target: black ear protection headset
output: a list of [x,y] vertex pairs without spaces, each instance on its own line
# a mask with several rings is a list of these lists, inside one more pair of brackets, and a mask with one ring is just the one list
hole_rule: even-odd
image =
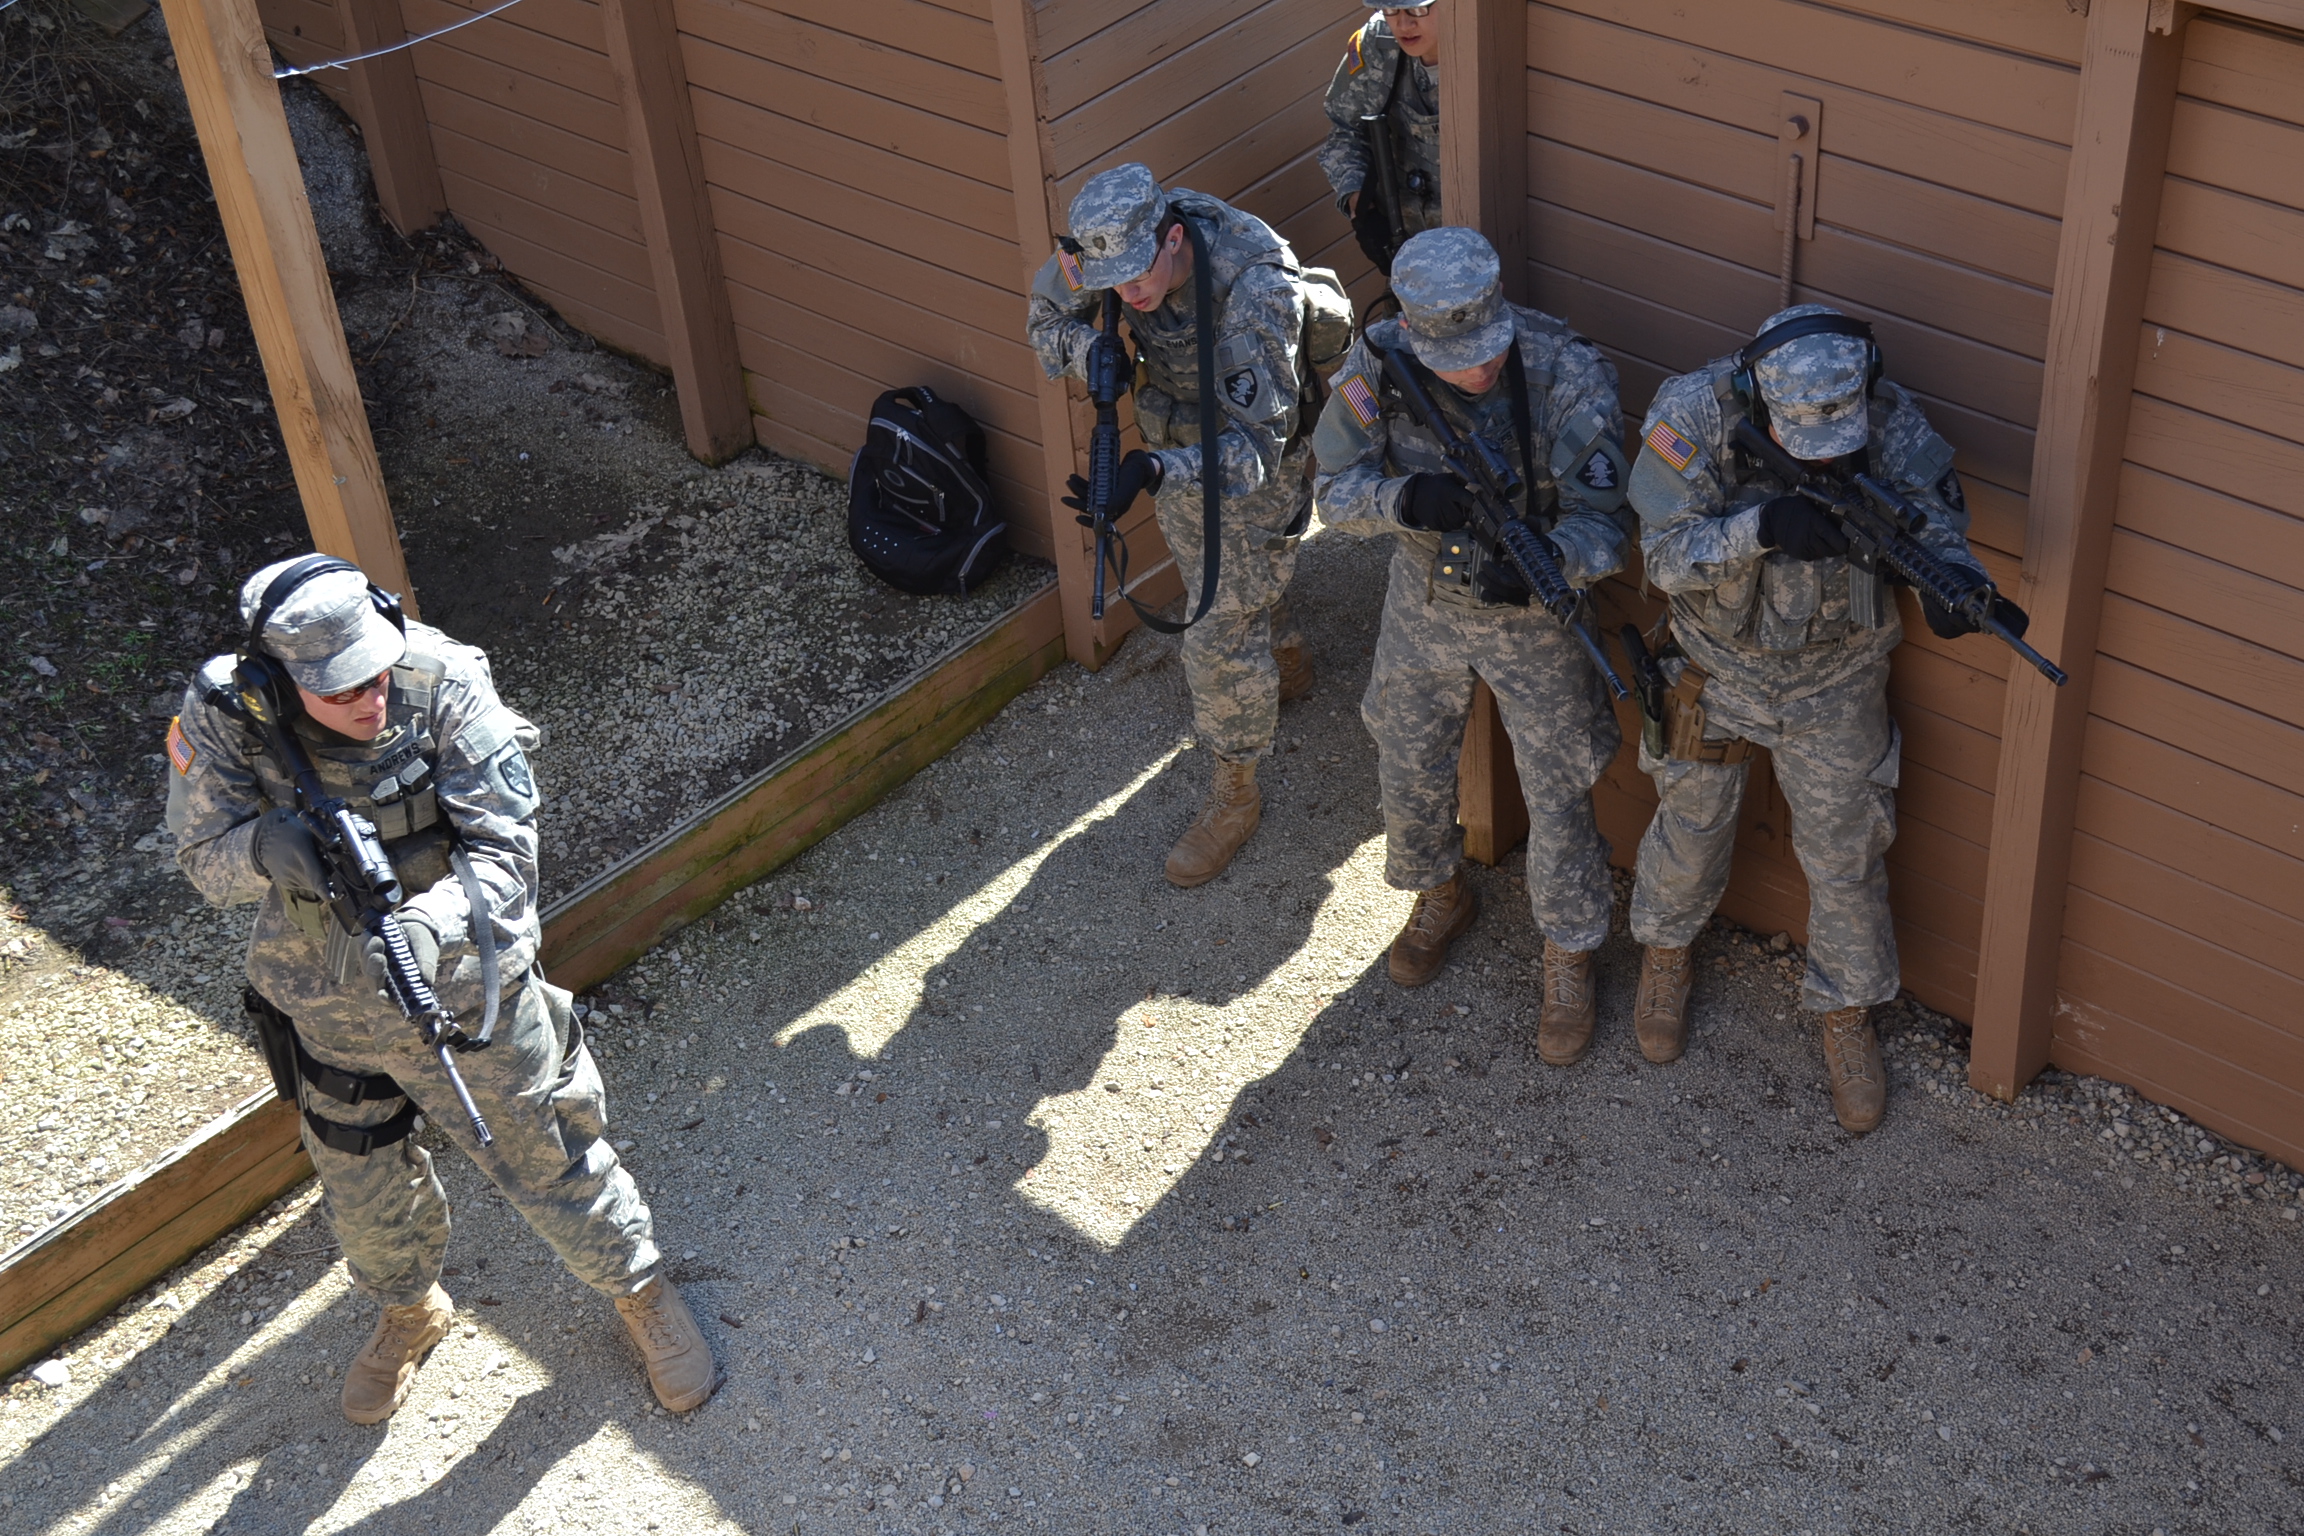
[[[243,706],[261,719],[287,720],[299,712],[298,695],[282,664],[263,648],[263,633],[273,615],[302,585],[321,575],[342,571],[365,577],[357,565],[337,557],[315,554],[298,559],[279,573],[267,586],[255,607],[236,660],[235,675]],[[407,624],[400,597],[367,580],[368,597],[375,610],[405,636]]]
[[1863,340],[1868,354],[1865,390],[1867,397],[1884,375],[1884,358],[1869,322],[1839,314],[1813,314],[1794,317],[1762,332],[1738,352],[1729,383],[1755,426],[1766,431],[1767,419],[1765,403],[1756,385],[1754,370],[1758,361],[1793,341],[1819,335],[1838,335]]

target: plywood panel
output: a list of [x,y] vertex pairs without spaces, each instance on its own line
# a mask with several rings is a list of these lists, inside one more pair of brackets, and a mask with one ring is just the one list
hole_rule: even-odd
[[2294,517],[2304,517],[2304,445],[2245,428],[2141,394],[2133,405],[2126,456],[2134,462]]
[[2075,829],[2189,879],[2241,894],[2248,901],[2282,917],[2304,922],[2304,862],[2207,824],[2192,816],[2085,774],[2081,777],[2076,800]]
[[1889,695],[1894,702],[1925,708],[1971,730],[1996,739],[2002,726],[2005,691],[2004,679],[1968,665],[1965,660],[1934,647],[1948,644],[1926,635],[1936,646],[1924,647],[1915,640],[1900,647],[1892,656]]
[[1323,89],[1342,48],[1331,27],[1321,26],[1242,73],[1234,73],[1248,59],[1231,59],[1214,66],[1205,77],[1195,73],[1193,55],[1175,59],[1049,123],[1050,153],[1062,197],[1067,199],[1100,163],[1141,159],[1155,168],[1192,162],[1221,145],[1238,122],[1265,117],[1273,103]]
[[2267,782],[2164,743],[2099,716],[2091,716],[2083,748],[2083,770],[2109,784],[2188,815],[2293,859],[2304,858],[2304,800]]
[[[2267,680],[2288,675],[2285,666],[2304,653],[2304,591],[2120,529],[2115,532],[2108,576],[2108,587],[2173,614],[2187,615],[2270,655],[2264,671],[2251,668],[2242,674]],[[2155,638],[2174,639],[2164,627],[2155,631]]]
[[[2141,392],[2225,420],[2294,441],[2304,438],[2304,367],[2198,338],[2149,322],[2140,331],[2136,388]],[[2304,360],[2304,349],[2291,356]]]
[[1054,118],[1130,83],[1168,61],[1185,56],[1186,66],[1215,84],[1246,64],[1290,47],[1313,31],[1333,34],[1332,52],[1341,58],[1349,31],[1366,15],[1363,8],[1346,0],[1265,0],[1261,5],[1234,0],[1167,0],[1136,11],[1076,46],[1043,54],[1047,109]]
[[1052,56],[1074,47],[1087,37],[1119,23],[1128,17],[1157,4],[1162,0],[1034,0],[1038,38],[1043,57]]
[[2297,88],[2304,71],[2304,47],[2293,34],[2281,34],[2216,17],[2196,17],[2187,30],[2185,59],[2179,87],[2183,95],[2293,123],[2304,123],[2304,95]]
[[343,39],[342,22],[331,0],[264,0],[259,9],[267,32],[280,34],[311,49],[315,58],[329,56],[341,50]]
[[980,70],[902,50],[887,43],[836,31],[745,0],[672,0],[681,32],[756,60],[775,61],[814,78],[839,84],[911,113],[928,114],[996,135],[1006,132],[1006,108],[995,60],[990,59],[990,29],[980,28],[982,47],[974,51],[984,67]]
[[2283,974],[2293,975],[2304,952],[2304,924],[2231,887],[2223,878],[2198,879],[2149,860],[2123,846],[2122,840],[2078,833],[2074,843],[2070,877],[2073,885],[2130,911]]
[[[886,49],[898,50],[997,81],[1001,72],[988,12],[981,6],[957,8],[911,0],[772,0],[756,5],[740,0],[703,0],[729,11],[763,10],[778,14],[792,24],[840,33]],[[777,55],[804,65],[796,50],[779,50]],[[807,47],[807,34],[795,34],[795,40]]]
[[2171,177],[2163,192],[2158,244],[2167,250],[2304,290],[2304,211],[2273,205],[2191,181]]
[[[2188,688],[2117,658],[2102,656],[2090,704],[2095,715],[2176,747],[2212,754],[2216,763],[2296,795],[2304,795],[2304,735],[2294,726]],[[2171,802],[2180,808],[2193,809],[2180,800]]]
[[2304,127],[2194,100],[2178,100],[2169,151],[2168,173],[2293,208],[2304,207]]
[[2118,525],[2164,544],[2190,550],[2231,568],[2253,572],[2288,587],[2304,589],[2304,521],[2131,463],[2123,466],[2118,513]]
[[[433,134],[439,164],[458,173],[467,182],[516,197],[550,214],[566,230],[569,250],[590,256],[588,229],[608,238],[607,243],[629,242],[638,255],[641,274],[634,280],[652,284],[646,273],[645,244],[635,199],[527,157],[507,152],[493,144],[473,139],[450,128],[436,125]],[[623,272],[622,264],[594,259],[592,264]],[[507,218],[498,215],[492,222],[505,223]]]
[[2298,728],[2304,728],[2304,662],[2238,637],[2199,619],[2218,619],[2216,607],[2171,611],[2110,592],[2106,595],[2099,644],[2101,652],[2166,677],[2183,687],[2217,697]]
[[2184,257],[2163,249],[2155,253],[2145,312],[2147,322],[2262,356],[2291,362],[2304,357],[2304,291]]
[[662,367],[668,367],[666,345],[656,322],[653,290],[635,289],[513,229],[493,226],[475,218],[464,220],[471,232],[526,285],[546,300],[568,321],[615,348]]
[[[614,107],[620,102],[614,77],[604,52],[604,40],[596,20],[583,39],[515,25],[512,19],[528,11],[535,0],[526,0],[518,9],[493,20],[460,29],[452,37],[413,50],[419,78],[432,78],[433,67],[452,52],[505,67],[520,75],[584,94]],[[435,31],[470,16],[472,10],[440,0],[400,0],[404,22],[411,35]]]
[[521,66],[441,43],[419,50],[419,79],[438,83],[472,98],[488,102],[619,151],[624,149],[625,124],[618,103],[559,82]]
[[1669,38],[1634,31],[1549,5],[1530,6],[1529,58],[1545,72],[1773,137],[1783,90],[1793,88],[1823,101],[1828,152],[2054,217],[2061,209],[2069,156],[2065,146],[1975,123],[1954,115],[1849,89],[1840,82],[1786,71],[1790,58],[1759,64]]
[[628,198],[635,195],[629,160],[623,149],[579,136],[420,77],[419,86],[429,120],[436,130],[446,128],[470,141],[491,144],[580,178]]
[[2304,981],[2147,917],[2075,884],[2067,899],[2065,938],[2102,954],[2125,956],[2168,984],[2227,1012],[2213,1027],[2196,1022],[2189,1034],[2197,1044],[2221,1054],[2237,1052],[2261,1066],[2285,1065],[2304,1083],[2304,1035],[2295,1034],[2291,1022],[2304,1015]]

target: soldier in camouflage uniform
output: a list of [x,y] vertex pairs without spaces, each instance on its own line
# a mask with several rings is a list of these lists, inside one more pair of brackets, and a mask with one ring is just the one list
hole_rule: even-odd
[[[1402,246],[1392,277],[1402,314],[1372,324],[1343,361],[1314,439],[1317,503],[1325,524],[1362,536],[1395,536],[1389,583],[1363,718],[1378,747],[1389,884],[1419,893],[1411,918],[1390,949],[1389,972],[1401,986],[1423,986],[1441,971],[1449,945],[1475,921],[1478,901],[1464,875],[1458,818],[1458,754],[1477,678],[1491,685],[1514,750],[1530,817],[1526,883],[1545,947],[1539,1054],[1557,1066],[1580,1060],[1592,1038],[1596,1010],[1591,957],[1607,935],[1613,906],[1607,847],[1597,828],[1590,792],[1621,743],[1618,724],[1589,656],[1530,595],[1505,557],[1467,550],[1470,495],[1388,378],[1381,350],[1402,349],[1439,382],[1426,388],[1458,432],[1487,439],[1529,486],[1520,502],[1525,519],[1550,543],[1570,584],[1584,588],[1620,569],[1629,540],[1615,370],[1596,348],[1556,319],[1502,299],[1498,255],[1477,231],[1449,227],[1416,235]],[[1507,367],[1516,346],[1522,388]]]
[[1389,210],[1378,193],[1363,117],[1388,115],[1403,194],[1402,218],[1408,235],[1441,226],[1439,53],[1442,20],[1435,3],[1406,8],[1365,0],[1372,14],[1352,36],[1326,93],[1325,110],[1331,126],[1319,152],[1319,162],[1363,250],[1380,270],[1389,273],[1393,257]]
[[[383,1306],[375,1332],[345,1374],[342,1409],[356,1424],[382,1421],[399,1407],[425,1354],[449,1332],[454,1306],[439,1281],[451,1219],[430,1155],[412,1135],[417,1114],[457,1143],[584,1282],[614,1299],[667,1409],[698,1407],[716,1385],[712,1352],[662,1269],[648,1208],[605,1136],[605,1090],[565,991],[546,984],[538,967],[536,788],[526,756],[538,733],[498,699],[485,654],[400,615],[353,567],[309,558],[266,566],[241,589],[240,621],[294,683],[293,729],[327,788],[376,825],[407,896],[396,915],[442,1002],[473,1034],[492,1022],[493,1040],[456,1058],[495,1141],[480,1149],[436,1058],[380,989],[381,942],[347,934],[321,899],[328,882],[316,842],[294,810],[293,781],[241,704],[229,654],[203,665],[171,726],[168,816],[181,868],[211,903],[261,902],[246,963],[252,1009],[296,1062],[304,1134],[353,1282]],[[493,1005],[484,982],[492,970],[501,987]]]
[[[1766,747],[1792,811],[1794,845],[1810,886],[1809,954],[1802,1004],[1819,1013],[1836,1114],[1852,1133],[1871,1130],[1885,1113],[1885,1080],[1869,1008],[1898,994],[1899,968],[1883,857],[1893,838],[1901,737],[1884,701],[1891,654],[1902,634],[1897,605],[1879,577],[1850,562],[1841,525],[1732,445],[1737,422],[1749,416],[1795,457],[1820,469],[1843,460],[1907,492],[1930,517],[1919,539],[1952,567],[1986,580],[1964,537],[1968,519],[1953,453],[1908,392],[1883,377],[1870,333],[1822,305],[1802,304],[1771,316],[1745,350],[1663,384],[1647,416],[1629,493],[1640,520],[1647,579],[1668,596],[1666,754],[1640,753],[1662,801],[1640,847],[1630,926],[1646,951],[1635,1011],[1636,1032],[1650,1061],[1672,1061],[1685,1047],[1690,943],[1716,907],[1729,877],[1738,812],[1753,748]],[[1963,619],[1925,604],[1931,629],[1946,636],[1970,632]]]
[[[1299,356],[1306,315],[1300,267],[1287,243],[1263,222],[1200,193],[1160,188],[1145,165],[1129,164],[1093,177],[1070,205],[1069,224],[1081,254],[1059,251],[1037,274],[1029,301],[1028,335],[1048,378],[1083,377],[1104,290],[1116,289],[1138,350],[1133,414],[1148,449],[1129,452],[1119,466],[1114,518],[1147,488],[1191,602],[1198,602],[1204,542],[1194,255],[1182,221],[1190,219],[1206,240],[1211,270],[1220,427],[1216,470],[1222,495],[1219,589],[1210,608],[1182,637],[1181,654],[1200,740],[1213,756],[1211,794],[1167,860],[1166,877],[1180,887],[1195,887],[1219,875],[1261,820],[1255,765],[1271,748],[1280,703],[1309,692],[1314,678],[1308,648],[1283,599],[1310,508],[1304,411],[1309,371]],[[1075,475],[1068,505],[1085,510],[1087,486]]]

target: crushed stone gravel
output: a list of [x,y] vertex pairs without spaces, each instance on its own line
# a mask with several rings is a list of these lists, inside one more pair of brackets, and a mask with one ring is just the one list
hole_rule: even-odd
[[1324,670],[1314,695],[1284,711],[1262,829],[1227,876],[1193,893],[1166,887],[1159,862],[1203,788],[1173,656],[1138,636],[1101,675],[1062,668],[887,801],[583,999],[611,1094],[611,1131],[653,1201],[661,1240],[727,1372],[719,1396],[684,1421],[656,1413],[610,1307],[575,1284],[460,1157],[443,1158],[460,1223],[449,1261],[460,1322],[389,1426],[355,1430],[333,1414],[339,1373],[369,1327],[307,1190],[133,1302],[0,1395],[0,1515],[12,1528],[154,1531],[1213,1532],[1772,1531],[2298,1531],[2297,1180],[2116,1086],[2050,1073],[2006,1107],[1966,1089],[1963,1032],[1909,1003],[1882,1013],[1893,1098],[1885,1127],[1858,1141],[1833,1124],[1793,946],[1717,924],[1700,938],[1690,1054],[1666,1069],[1640,1060],[1628,1026],[1637,954],[1620,934],[1600,958],[1601,1034],[1584,1064],[1556,1072],[1533,1053],[1541,947],[1513,868],[1477,871],[1486,913],[1431,988],[1400,992],[1381,965],[1408,898],[1383,886],[1370,748],[1356,715],[1385,552],[1323,536],[1308,544],[1295,594]]

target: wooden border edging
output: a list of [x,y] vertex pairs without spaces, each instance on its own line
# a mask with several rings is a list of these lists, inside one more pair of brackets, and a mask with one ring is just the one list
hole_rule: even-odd
[[19,1370],[91,1325],[126,1298],[244,1222],[311,1175],[311,1165],[300,1144],[297,1113],[267,1087],[212,1121],[153,1163],[104,1190],[90,1203],[0,1256],[0,1376]]
[[621,969],[669,934],[815,844],[936,759],[1065,658],[1060,591],[1053,585],[878,703],[820,733],[814,742],[739,786],[696,816],[547,910],[543,946],[555,983],[581,991]]
[[[889,697],[848,717],[546,911],[545,953],[556,981],[580,991],[605,979],[672,932],[815,844],[946,752],[1066,657],[1061,596],[1053,584],[910,678]],[[0,1256],[0,1378],[42,1357],[311,1175],[294,1111],[266,1088],[81,1208]]]

